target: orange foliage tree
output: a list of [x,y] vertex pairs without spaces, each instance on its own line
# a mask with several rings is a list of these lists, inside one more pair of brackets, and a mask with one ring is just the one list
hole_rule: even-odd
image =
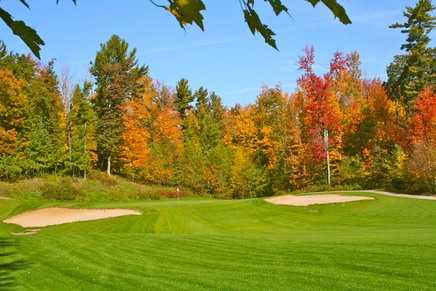
[[24,124],[25,112],[25,108],[27,101],[27,97],[24,92],[24,82],[15,78],[14,74],[8,70],[1,69],[0,72],[0,147],[0,155],[11,155],[16,152],[17,142],[17,134],[22,128]]
[[[142,81],[142,92],[123,105],[123,141],[121,149],[121,156],[127,171],[132,171],[137,174],[140,173],[141,178],[151,182],[164,183],[171,179],[173,172],[171,165],[174,161],[174,154],[180,150],[182,142],[181,123],[178,113],[175,111],[172,97],[165,96],[166,100],[161,99],[163,98],[150,77],[145,77]],[[167,150],[162,152],[163,148]]]

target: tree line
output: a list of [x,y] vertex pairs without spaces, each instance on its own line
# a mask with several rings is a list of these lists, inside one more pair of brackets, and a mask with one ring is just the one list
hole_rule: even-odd
[[431,2],[424,0],[405,11],[406,23],[396,24],[408,37],[402,52],[388,68],[388,81],[362,78],[359,53],[338,53],[333,54],[328,72],[320,74],[315,71],[315,49],[307,47],[299,61],[301,74],[295,92],[285,92],[280,86],[263,88],[254,103],[246,106],[225,107],[219,96],[203,87],[192,89],[187,79],[180,80],[174,90],[153,79],[147,67],[138,63],[135,49],[130,49],[126,41],[115,35],[102,45],[90,67],[93,80],[77,85],[67,99],[52,64],[41,65],[29,56],[12,53],[2,43],[0,50],[0,179],[10,180],[53,173],[85,178],[91,170],[98,169],[146,183],[188,187],[199,192],[227,198],[242,198],[268,195],[274,191],[302,189],[327,183],[327,153],[330,160],[331,181],[334,186],[347,184],[367,188],[379,187],[414,192],[436,192],[436,143],[435,48],[431,48],[429,35],[434,25]]

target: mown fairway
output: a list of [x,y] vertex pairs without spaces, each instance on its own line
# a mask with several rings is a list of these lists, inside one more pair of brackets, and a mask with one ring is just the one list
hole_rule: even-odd
[[[121,207],[137,209],[143,212],[142,216],[126,217],[48,227],[36,235],[18,238],[20,251],[25,259],[31,263],[30,267],[18,274],[19,288],[35,290],[163,290],[171,289],[194,290],[436,290],[436,201],[427,201],[380,196],[371,194],[376,200],[343,204],[303,207],[275,206],[260,200],[230,201],[208,200],[177,200],[98,204],[56,204],[80,207]],[[1,219],[28,209],[52,205],[45,202],[34,201],[0,200],[0,215]],[[18,226],[0,224],[0,235],[20,230]]]

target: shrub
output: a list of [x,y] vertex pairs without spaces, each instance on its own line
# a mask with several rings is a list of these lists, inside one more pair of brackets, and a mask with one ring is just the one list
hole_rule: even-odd
[[114,176],[110,176],[103,172],[97,171],[91,171],[89,175],[89,179],[93,179],[97,180],[106,186],[116,186],[118,183],[117,178]]
[[40,178],[33,178],[31,179],[23,180],[11,183],[4,182],[0,182],[0,196],[17,197],[22,198],[37,197],[41,197],[41,188],[47,183],[46,179]]
[[20,160],[18,159],[14,156],[3,156],[5,157],[0,157],[0,179],[3,180],[13,181],[17,179],[22,175],[23,171],[23,170],[20,164]]
[[[320,184],[318,185],[311,185],[306,187],[302,190],[294,191],[291,192],[294,193],[305,193],[316,192],[337,191],[345,191],[360,190],[364,189],[358,184],[352,184],[336,185],[332,185],[330,186],[326,184]],[[279,195],[285,195],[289,193],[290,192],[282,191],[278,191],[278,192],[274,194]]]
[[184,197],[193,196],[193,193],[189,191],[185,190],[179,190],[178,192],[176,188],[169,187],[155,186],[143,186],[143,188],[139,189],[136,193],[135,198],[138,199],[145,199],[158,200],[162,198],[180,198]]
[[178,193],[177,190],[171,189],[161,189],[161,190],[156,193],[158,193],[160,197],[173,198],[179,198],[191,196],[193,194],[187,191],[180,190]]
[[426,142],[421,144],[416,145],[410,158],[407,164],[407,170],[410,177],[409,178],[410,183],[407,187],[409,191],[419,192],[424,193],[436,193],[436,144],[431,142]]
[[160,194],[155,191],[151,191],[144,189],[137,191],[135,199],[144,200],[160,200],[161,197]]
[[[356,157],[347,157],[343,159],[340,163],[339,170],[339,176],[337,179],[340,183],[341,184],[357,184],[359,180],[361,180],[364,175],[363,167],[363,163],[359,157],[355,156]],[[334,180],[336,180],[335,177],[334,176]]]
[[265,196],[272,193],[271,184],[267,176],[266,170],[258,167],[253,163],[247,160],[235,160],[241,164],[236,163],[233,167],[232,172],[232,176],[230,180],[230,186],[232,197],[237,199],[258,197]]
[[71,179],[67,178],[62,178],[52,183],[47,183],[41,187],[42,196],[46,199],[55,200],[75,200],[81,196],[81,192],[77,185],[74,185]]

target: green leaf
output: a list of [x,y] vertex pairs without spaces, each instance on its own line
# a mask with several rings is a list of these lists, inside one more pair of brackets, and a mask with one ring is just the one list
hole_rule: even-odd
[[278,50],[274,36],[275,34],[267,25],[263,24],[255,10],[254,10],[249,7],[246,7],[248,8],[243,10],[245,19],[252,33],[255,34],[257,31],[262,36],[267,44]]
[[29,9],[30,9],[30,7],[26,1],[27,0],[19,0],[21,3]]
[[274,13],[277,15],[282,14],[280,13],[284,12],[288,13],[288,8],[280,1],[282,0],[265,0],[266,2],[270,2],[269,3],[273,9]]
[[350,24],[352,23],[345,10],[343,6],[342,6],[335,0],[322,0],[322,1],[333,13],[343,24]]
[[[77,4],[77,0],[72,0],[72,1],[76,6]],[[58,4],[60,0],[57,0],[56,3],[57,4]]]
[[[156,4],[153,0],[150,0],[155,6],[163,8],[175,16],[182,28],[184,28],[188,24],[195,24],[204,31],[202,10],[207,10],[202,0],[166,0],[169,4],[168,6]],[[276,42],[274,38],[275,34],[267,25],[262,22],[254,7],[256,0],[240,0],[240,2],[244,15],[245,20],[253,34],[258,33],[262,36],[267,44],[277,49]],[[321,2],[344,24],[350,24],[351,22],[344,8],[335,0],[304,0],[315,6]],[[289,14],[289,10],[287,6],[283,4],[283,0],[263,0],[271,6],[275,14],[279,15],[284,12]]]
[[320,0],[305,0],[311,3],[314,8],[318,3]]
[[12,31],[16,35],[24,41],[25,43],[37,58],[40,59],[40,50],[42,45],[44,45],[44,42],[34,29],[28,26],[22,21],[18,21],[14,20],[10,14],[6,11],[0,7],[0,17]]
[[170,4],[166,9],[175,16],[179,23],[182,28],[185,28],[186,24],[191,24],[195,23],[202,31],[204,28],[202,11],[206,9],[204,3],[200,0],[168,0]]
[[334,15],[336,17],[344,24],[350,24],[352,23],[346,12],[346,11],[343,6],[340,5],[337,1],[338,0],[305,0],[310,3],[315,7],[320,1],[329,8],[329,9]]

